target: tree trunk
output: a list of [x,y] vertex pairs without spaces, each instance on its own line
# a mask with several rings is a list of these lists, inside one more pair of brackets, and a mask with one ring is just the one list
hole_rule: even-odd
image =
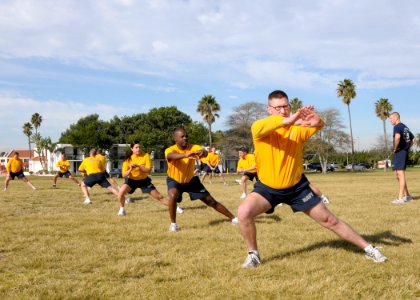
[[387,170],[388,158],[388,147],[386,131],[386,123],[384,118],[383,123],[384,134],[385,148],[385,159],[384,172],[388,171]]
[[29,151],[29,155],[30,161],[32,159],[31,150],[31,145],[30,136],[28,136],[28,141]]
[[346,104],[348,105],[348,108],[349,121],[350,129],[351,145],[352,155],[352,159],[351,157],[352,165],[352,171],[354,171],[354,146],[352,130],[351,114],[350,111],[350,104]]
[[208,126],[209,133],[208,131],[209,139],[209,144],[210,148],[212,146],[212,142],[211,129],[211,124],[209,121]]

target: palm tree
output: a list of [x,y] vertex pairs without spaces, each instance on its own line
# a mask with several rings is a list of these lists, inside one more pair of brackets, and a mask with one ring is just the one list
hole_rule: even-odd
[[31,117],[31,122],[33,125],[35,129],[35,134],[39,133],[38,132],[38,128],[40,127],[43,120],[42,117],[39,113],[34,113]]
[[216,113],[220,111],[220,106],[212,95],[206,95],[201,98],[201,99],[198,104],[197,111],[198,112],[202,115],[204,122],[207,124],[208,128],[209,145],[211,146],[212,144],[211,125],[215,122],[215,118],[220,116]]
[[32,158],[31,155],[31,142],[32,130],[33,128],[30,122],[28,122],[23,125],[23,133],[28,137],[29,155],[30,159]]
[[354,170],[354,144],[352,130],[350,107],[351,100],[355,98],[356,96],[356,87],[352,81],[352,80],[348,79],[344,79],[344,80],[339,82],[338,84],[337,91],[337,97],[342,97],[342,99],[343,103],[347,105],[348,109],[349,120],[350,130],[351,145],[352,157],[352,170]]
[[380,98],[375,104],[375,110],[377,117],[381,119],[383,122],[384,137],[385,153],[385,165],[384,170],[385,172],[387,168],[388,156],[388,144],[386,130],[386,121],[389,116],[391,111],[393,108],[392,104],[390,103],[388,99],[384,98]]
[[291,109],[292,113],[296,113],[296,112],[299,108],[303,107],[303,105],[302,101],[297,98],[294,98],[289,102],[291,106]]

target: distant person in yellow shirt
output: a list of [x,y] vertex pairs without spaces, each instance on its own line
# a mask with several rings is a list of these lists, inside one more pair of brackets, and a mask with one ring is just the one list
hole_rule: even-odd
[[179,227],[176,223],[176,203],[182,202],[182,194],[186,191],[189,195],[191,200],[199,199],[207,205],[229,218],[233,224],[237,224],[237,218],[224,206],[213,198],[200,181],[198,177],[194,175],[194,163],[195,159],[207,156],[207,152],[199,146],[189,144],[187,132],[182,128],[177,128],[174,132],[173,137],[175,144],[165,150],[165,157],[168,163],[167,180],[169,199],[169,211],[171,223],[168,231],[174,232],[178,231]]
[[[141,189],[143,193],[147,193],[154,198],[162,203],[163,205],[168,206],[168,199],[161,194],[159,192],[153,184],[150,177],[148,175],[152,169],[150,154],[142,152],[140,143],[136,141],[130,144],[131,152],[126,158],[123,164],[122,171],[122,175],[125,179],[125,183],[121,187],[119,191],[118,198],[120,205],[119,216],[126,216],[125,205],[125,193],[133,194],[137,188]],[[183,209],[177,206],[177,213],[183,213]]]
[[111,185],[105,177],[103,170],[103,165],[100,157],[98,157],[96,152],[96,148],[91,148],[89,153],[89,157],[84,159],[79,167],[79,171],[86,177],[82,180],[81,188],[85,198],[84,204],[92,204],[89,194],[88,187],[92,188],[96,184],[98,184],[104,188],[108,189],[111,192],[118,197],[118,190],[111,186]]
[[74,176],[69,170],[70,166],[70,162],[67,159],[64,153],[62,153],[59,161],[57,162],[56,167],[60,169],[59,170],[53,178],[53,187],[56,187],[56,185],[58,177],[62,178],[65,177],[70,179],[76,183],[76,184],[80,185],[80,184],[76,178]]
[[105,154],[102,149],[98,149],[97,152],[97,157],[101,160],[103,171],[105,177],[110,183],[110,184],[118,189],[119,189],[119,187],[118,183],[115,179],[111,177],[106,168],[106,158]]
[[254,154],[248,153],[246,147],[241,147],[238,152],[239,158],[237,166],[236,174],[242,173],[241,179],[237,182],[241,184],[243,193],[240,198],[245,199],[247,195],[247,180],[253,181],[255,177],[258,182],[258,178],[256,165],[255,158]]
[[209,175],[209,180],[211,184],[212,173],[218,174],[221,177],[224,184],[225,185],[227,185],[227,181],[226,183],[223,173],[223,172],[220,171],[219,166],[220,161],[220,157],[218,153],[216,153],[216,148],[212,146],[211,150],[208,154],[206,161],[206,165],[204,167],[204,171],[205,173],[202,178],[201,181],[203,183],[206,176]]
[[[254,189],[241,204],[238,209],[238,214],[240,229],[248,251],[248,255],[242,266],[244,268],[254,268],[261,264],[260,257],[257,246],[257,235],[255,219],[260,214],[273,211],[277,204],[283,203],[291,206],[293,212],[303,212],[322,226],[332,231],[345,240],[364,250],[367,258],[377,262],[384,262],[387,258],[375,247],[371,245],[352,228],[333,214],[309,186],[309,182],[303,173],[303,148],[306,141],[323,127],[324,122],[315,112],[313,106],[306,106],[300,109],[295,114],[290,115],[291,107],[286,93],[278,90],[271,93],[268,97],[268,105],[267,109],[270,116],[256,121],[251,128],[255,150],[256,162],[259,181],[255,184]],[[293,125],[299,121],[299,126]]]
[[23,161],[19,158],[19,154],[18,152],[14,152],[13,157],[9,160],[8,161],[6,169],[7,175],[6,175],[4,191],[7,191],[9,184],[10,181],[15,179],[16,178],[21,179],[29,186],[34,190],[36,190],[35,186],[30,182],[24,174],[23,169]]

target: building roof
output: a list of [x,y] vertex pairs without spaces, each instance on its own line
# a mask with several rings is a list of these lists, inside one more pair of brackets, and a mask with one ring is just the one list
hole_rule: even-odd
[[[6,151],[5,157],[9,158],[13,157],[14,153],[14,152],[18,152],[20,158],[25,158],[34,157],[35,155],[35,151],[33,150],[30,151],[28,150],[12,149],[11,151],[7,152]],[[31,157],[30,155],[31,152]]]

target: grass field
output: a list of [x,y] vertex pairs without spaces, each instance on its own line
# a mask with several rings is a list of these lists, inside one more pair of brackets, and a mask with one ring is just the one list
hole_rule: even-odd
[[[255,270],[244,270],[240,267],[247,254],[238,229],[222,216],[198,201],[191,202],[185,194],[181,206],[185,208],[185,213],[177,216],[181,231],[174,233],[168,232],[169,220],[167,209],[158,202],[137,191],[134,196],[137,202],[127,205],[127,217],[117,217],[118,207],[115,197],[97,186],[92,191],[92,205],[84,205],[80,188],[69,180],[59,180],[56,190],[51,187],[52,177],[29,177],[39,190],[33,191],[21,182],[11,182],[8,192],[0,191],[0,299],[319,299],[420,299],[420,169],[407,171],[409,188],[416,200],[402,205],[389,204],[397,196],[397,184],[392,172],[377,171],[360,173],[308,174],[309,180],[318,186],[331,200],[330,209],[356,229],[372,244],[383,247],[382,251],[389,259],[385,264],[378,264],[366,259],[362,251],[343,241],[302,214],[293,214],[287,206],[278,207],[273,215],[264,215],[257,218],[259,246],[263,264]],[[212,184],[204,183],[209,191],[235,214],[240,201],[241,189],[234,181],[235,176],[228,176],[229,186],[224,186],[217,177]],[[166,194],[165,177],[152,177],[153,182],[160,191]]]

